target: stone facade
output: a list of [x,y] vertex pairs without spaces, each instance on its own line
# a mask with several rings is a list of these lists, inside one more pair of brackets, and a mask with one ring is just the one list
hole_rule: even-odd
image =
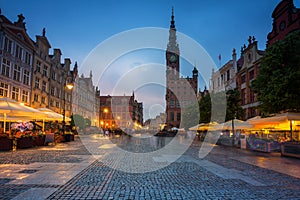
[[30,105],[31,97],[31,89],[33,68],[32,67],[35,45],[34,43],[27,34],[24,20],[25,18],[22,14],[18,15],[18,20],[13,23],[3,15],[2,16],[0,12],[0,64],[1,68],[0,73],[0,97],[7,97],[22,103],[26,105]]
[[90,76],[86,77],[82,74],[81,76],[76,78],[75,81],[73,97],[73,106],[72,110],[73,114],[77,114],[89,119],[91,121],[91,125],[94,126],[99,126],[99,108],[100,104],[99,100],[100,92],[98,89],[93,86],[92,76],[92,72],[90,72]]
[[130,96],[100,96],[100,124],[101,128],[107,129],[108,128],[112,129],[116,128],[120,128],[124,130],[128,128],[131,129],[136,129],[140,128],[143,124],[143,104],[135,99],[134,93]]
[[236,88],[236,77],[237,67],[236,50],[234,49],[233,48],[232,59],[230,60],[218,70],[215,72],[213,68],[212,73],[212,74],[209,87],[210,92],[214,92],[214,93],[231,90]]
[[64,112],[67,117],[71,117],[72,101],[72,90],[65,89],[65,84],[72,83],[77,75],[77,64],[72,71],[71,68],[71,60],[67,57],[62,64],[61,62],[61,56],[62,54],[60,49],[54,49],[53,55],[49,55],[49,50],[51,46],[46,36],[46,31],[44,28],[41,35],[36,35],[36,41],[32,40],[27,34],[24,20],[25,18],[22,14],[18,15],[18,20],[13,23],[0,13],[0,73],[0,97],[7,97],[23,103],[34,108],[48,108],[58,113],[63,114]]
[[244,119],[246,119],[260,115],[257,107],[260,103],[257,100],[257,96],[254,92],[250,87],[251,82],[256,78],[259,72],[260,62],[264,54],[264,51],[258,50],[257,43],[254,37],[249,36],[248,42],[248,46],[244,45],[244,47],[242,47],[241,56],[237,63],[237,79],[236,77],[237,87],[241,96],[241,107],[245,110],[245,114]]
[[271,45],[277,41],[285,38],[285,36],[294,31],[299,30],[300,30],[300,9],[295,7],[293,3],[293,0],[282,0],[276,7],[272,13],[273,23],[272,31],[268,34],[267,39],[268,39],[267,44],[267,45]]

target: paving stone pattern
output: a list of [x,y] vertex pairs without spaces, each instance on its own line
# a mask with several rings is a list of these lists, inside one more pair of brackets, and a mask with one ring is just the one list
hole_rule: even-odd
[[[203,159],[198,159],[198,153],[202,143],[195,141],[187,151],[177,161],[172,163],[166,167],[152,172],[142,173],[128,173],[111,168],[101,161],[106,154],[114,154],[109,150],[101,149],[102,157],[97,159],[67,182],[61,185],[41,184],[9,184],[15,179],[5,178],[0,178],[0,199],[13,199],[35,188],[44,189],[53,189],[53,193],[47,199],[57,200],[60,199],[290,199],[300,199],[300,179],[269,169],[263,168],[240,161],[240,157],[246,156],[250,159],[255,159],[267,157],[279,159],[278,155],[268,154],[264,154],[248,151],[243,151],[234,148],[217,146]],[[0,164],[21,164],[25,166],[31,163],[37,162],[58,163],[79,163],[83,161],[75,155],[91,155],[81,143],[79,138],[73,143],[64,145],[75,145],[75,149],[56,150],[46,151],[38,148],[23,150],[16,152],[0,152]],[[140,141],[133,138],[112,138],[111,141],[121,147],[132,152],[148,152],[158,148],[150,145],[148,141],[144,139]],[[34,174],[39,172],[39,169],[21,169],[20,173]],[[111,156],[111,161],[114,166],[122,165],[122,158],[114,159]],[[297,167],[299,162],[292,159],[289,161]]]

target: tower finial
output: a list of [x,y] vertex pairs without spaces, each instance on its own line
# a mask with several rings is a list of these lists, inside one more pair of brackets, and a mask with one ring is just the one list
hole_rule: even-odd
[[172,10],[171,23],[170,28],[173,28],[174,30],[175,26],[174,15],[174,8],[172,5]]

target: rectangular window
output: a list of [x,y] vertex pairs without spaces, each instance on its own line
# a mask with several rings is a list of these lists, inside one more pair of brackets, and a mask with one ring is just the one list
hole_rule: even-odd
[[177,100],[177,108],[180,108],[180,102],[181,101]]
[[14,86],[12,88],[12,99],[18,101],[19,97],[19,88],[18,88]]
[[172,112],[170,112],[170,121],[174,121],[174,113]]
[[53,107],[54,105],[54,103],[53,99],[50,99],[50,106]]
[[56,80],[56,74],[54,70],[53,72],[52,70],[51,75],[52,80]]
[[7,84],[3,82],[1,82],[0,85],[0,96],[3,97],[8,97],[8,84]]
[[39,89],[39,84],[40,80],[37,76],[35,79],[35,88]]
[[7,38],[5,38],[4,45],[4,50],[7,52],[11,53],[12,51],[12,41]]
[[181,113],[177,113],[177,121],[181,121]]
[[47,85],[46,81],[43,81],[42,84],[42,91],[46,92],[46,83]]
[[22,55],[23,49],[18,45],[16,45],[16,52],[15,56],[20,59],[22,59]]
[[37,61],[36,66],[36,71],[39,72],[40,72],[41,66],[41,62],[39,61]]
[[34,101],[37,102],[38,102],[38,94],[34,94]]
[[60,93],[62,92],[58,89],[55,90],[57,91],[56,94],[57,98],[60,98]]
[[29,70],[24,70],[23,79],[23,84],[25,85],[29,85],[29,79],[30,77]]
[[23,90],[22,93],[22,102],[27,103],[29,99],[29,92],[25,90]]
[[30,65],[31,61],[31,54],[30,53],[26,51],[25,56],[25,63],[29,65]]
[[175,106],[175,101],[174,100],[170,100],[170,108],[174,108]]
[[45,64],[43,67],[43,76],[46,76],[47,78],[48,74],[48,68]]
[[242,89],[241,92],[242,101],[242,105],[245,105],[246,103],[246,89]]
[[241,83],[245,83],[246,81],[246,75],[245,74],[241,76]]
[[45,99],[44,95],[41,99],[41,103],[44,104],[45,104]]
[[227,70],[227,81],[231,80],[230,79],[230,70]]
[[3,76],[9,77],[10,75],[10,66],[11,62],[8,60],[4,58],[3,58],[2,62],[2,66],[1,73]]
[[254,78],[254,70],[251,70],[249,73],[249,80],[255,79]]
[[54,96],[55,95],[55,91],[53,86],[52,88],[51,86],[50,91],[51,96]]
[[57,101],[56,102],[56,107],[59,108],[60,103]]
[[21,71],[21,67],[17,65],[14,66],[13,76],[13,80],[20,81]]

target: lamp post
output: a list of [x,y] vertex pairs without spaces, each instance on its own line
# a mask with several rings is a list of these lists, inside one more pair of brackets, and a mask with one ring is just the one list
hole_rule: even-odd
[[65,120],[66,116],[65,117],[66,107],[66,90],[69,89],[67,90],[72,90],[73,88],[73,84],[69,83],[68,84],[66,79],[63,90],[64,93],[63,94],[63,122],[62,120],[63,128],[63,133],[65,133],[65,124],[66,124]]
[[232,120],[232,138],[233,136],[232,142],[232,146],[236,145],[235,144],[235,132],[234,125],[234,121],[236,118],[237,113],[236,111]]

